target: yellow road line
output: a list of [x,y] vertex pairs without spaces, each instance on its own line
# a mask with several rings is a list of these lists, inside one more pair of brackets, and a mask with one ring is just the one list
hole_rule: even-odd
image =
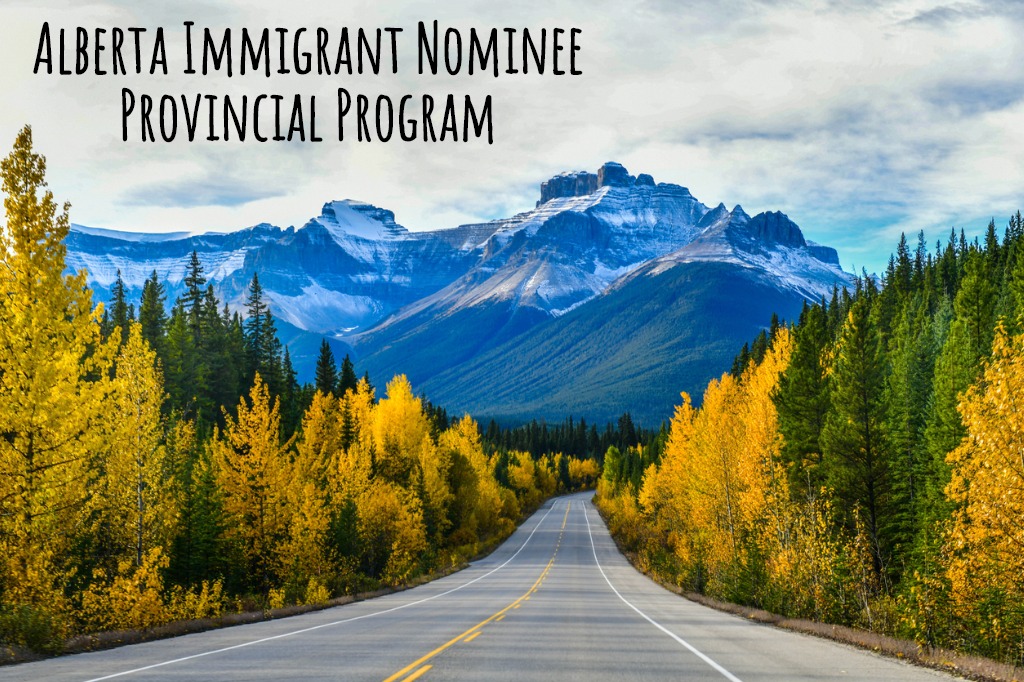
[[430,665],[425,665],[412,674],[405,678],[404,682],[411,682],[417,679],[433,667]]
[[[554,562],[556,557],[552,556],[545,568],[532,586],[521,596],[506,607],[423,656],[385,679],[383,682],[394,682],[422,664],[441,653],[460,641],[468,641],[479,633],[479,629],[491,622],[499,621],[510,610],[519,608],[521,602],[528,598],[531,593],[536,589],[546,576]],[[428,665],[419,669],[411,676],[404,678],[403,682],[408,682],[415,679],[432,667]],[[562,528],[564,529],[570,506],[567,504],[565,516],[563,520]]]
[[463,640],[464,643],[468,643],[471,642],[476,638],[482,633],[482,630],[478,630]]

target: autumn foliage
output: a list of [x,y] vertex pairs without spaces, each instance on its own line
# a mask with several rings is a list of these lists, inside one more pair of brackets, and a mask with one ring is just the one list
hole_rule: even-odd
[[871,276],[856,277],[854,290],[835,290],[831,300],[807,305],[791,327],[776,322],[741,352],[732,371],[710,382],[697,408],[685,394],[673,417],[666,446],[660,451],[608,449],[597,497],[615,535],[643,568],[688,590],[797,617],[854,626],[917,640],[923,647],[945,647],[1024,664],[1024,383],[1024,222],[1019,214],[1012,217],[1001,244],[991,223],[983,244],[952,235],[933,257],[921,242],[913,255],[903,239],[881,285]]
[[[402,375],[394,378],[379,397],[367,378],[357,381],[347,357],[339,378],[333,375],[333,359],[317,370],[322,389],[298,386],[286,350],[283,354],[257,280],[252,281],[247,321],[219,312],[213,288],[202,291],[201,265],[193,253],[187,294],[167,320],[156,278],[146,285],[137,322],[118,290],[110,312],[93,303],[84,272],[66,275],[63,242],[69,230],[67,206],[59,210],[44,182],[45,160],[32,151],[31,129],[23,130],[1,168],[7,220],[0,239],[0,467],[0,644],[58,651],[67,636],[104,630],[145,629],[173,620],[217,617],[229,609],[275,608],[290,604],[322,604],[341,594],[405,583],[417,575],[454,566],[503,540],[524,515],[557,491],[594,485],[598,464],[556,455],[538,458],[516,451],[487,451],[473,419],[439,420]],[[216,405],[241,380],[246,394]]]

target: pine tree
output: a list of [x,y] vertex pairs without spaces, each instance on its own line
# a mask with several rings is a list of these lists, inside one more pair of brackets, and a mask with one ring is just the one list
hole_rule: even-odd
[[984,255],[977,251],[971,251],[966,258],[961,284],[954,302],[954,310],[958,319],[964,321],[970,335],[972,346],[980,357],[988,354],[991,344],[995,319],[994,315],[995,309],[996,289]]
[[201,320],[205,286],[207,282],[202,265],[195,250],[192,250],[186,274],[183,280],[186,290],[183,294],[181,300],[188,315],[189,328],[194,338],[198,344],[201,338]]
[[157,353],[158,357],[162,357],[167,321],[167,317],[165,309],[165,290],[155,270],[143,285],[139,311],[139,320],[142,336]]
[[[225,577],[232,573],[230,564],[234,559],[225,540],[227,522],[222,494],[217,482],[209,448],[198,442],[192,422],[180,419],[179,415],[173,415],[167,438],[166,447],[179,497],[178,506],[180,516],[170,555],[169,576],[179,585],[189,586]],[[238,576],[234,582],[239,589],[244,588],[245,576]]]
[[788,366],[780,379],[779,387],[774,399],[778,414],[780,430],[784,439],[782,457],[786,461],[791,490],[802,497],[814,498],[824,482],[824,473],[821,469],[821,435],[830,406],[830,396],[828,376],[822,363],[828,346],[827,317],[823,305],[805,305],[793,336],[795,346]]
[[287,345],[284,350],[284,356],[282,364],[283,387],[281,397],[282,427],[286,436],[290,436],[296,432],[300,425],[304,406],[302,391],[297,379],[297,373],[293,366]]
[[179,410],[184,418],[194,420],[199,419],[200,397],[205,394],[206,378],[203,364],[197,362],[198,349],[188,323],[188,314],[180,301],[172,310],[165,342],[164,371],[167,391],[169,395],[168,403],[170,408]]
[[127,340],[129,323],[129,310],[125,293],[125,286],[122,278],[120,269],[117,270],[116,279],[111,290],[111,310],[110,323],[112,327],[120,330],[119,343],[123,343]]
[[338,395],[341,396],[350,391],[354,391],[358,384],[358,379],[355,372],[353,363],[347,353],[343,360],[339,376],[338,391]]
[[886,368],[881,339],[866,298],[860,297],[853,303],[838,342],[831,380],[831,407],[821,435],[823,462],[827,480],[845,509],[851,512],[859,506],[866,516],[867,530],[872,546],[874,569],[877,578],[884,579],[891,548],[888,537],[883,536],[883,523],[889,508],[890,485],[887,435],[885,431],[885,404],[883,400],[886,381]]
[[315,388],[325,394],[335,394],[338,386],[338,380],[337,369],[333,353],[326,339],[322,339],[318,358],[316,363],[315,378]]
[[247,318],[244,326],[250,375],[260,374],[273,395],[280,395],[283,383],[281,360],[281,344],[277,337],[273,317],[264,299],[262,287],[259,282],[258,275],[254,273],[249,289],[249,296],[247,300]]
[[911,559],[909,552],[921,530],[923,509],[922,497],[929,468],[928,454],[924,437],[928,403],[931,398],[931,380],[936,350],[931,343],[933,338],[922,297],[918,295],[904,306],[889,342],[889,356],[891,368],[886,387],[885,402],[887,406],[887,431],[891,448],[891,462],[892,500],[891,511],[886,521],[886,534],[891,537],[895,547],[901,549],[900,561],[905,564]]
[[117,344],[100,342],[100,309],[93,308],[85,271],[65,276],[65,238],[69,232],[68,204],[60,211],[45,183],[45,159],[33,152],[31,128],[25,127],[17,136],[12,152],[0,164],[7,222],[0,235],[0,288],[5,300],[0,309],[0,547],[0,576],[6,605],[24,605],[59,614],[64,601],[62,564],[73,533],[82,527],[92,491],[90,483],[97,469],[96,454],[102,450],[108,424],[105,403],[110,391],[109,372]]

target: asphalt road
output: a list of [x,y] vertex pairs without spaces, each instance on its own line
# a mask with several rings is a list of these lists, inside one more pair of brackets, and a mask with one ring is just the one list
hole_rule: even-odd
[[846,646],[754,623],[701,606],[666,591],[633,569],[618,551],[586,493],[550,500],[493,554],[458,573],[408,591],[304,615],[102,651],[0,668],[0,680],[96,681],[259,680],[422,680],[513,681],[538,680],[683,680],[734,681],[865,680],[903,682],[954,678]]

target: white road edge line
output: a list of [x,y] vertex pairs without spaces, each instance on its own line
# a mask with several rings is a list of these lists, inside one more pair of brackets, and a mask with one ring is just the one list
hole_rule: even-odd
[[669,636],[718,672],[731,682],[742,682],[738,678],[705,654],[654,620],[625,598],[615,587],[611,582],[597,558],[596,549],[587,510],[588,505],[584,502],[583,509],[595,563],[608,585],[618,597],[623,602],[648,622]]
[[380,611],[322,624],[234,645],[178,658],[104,676],[90,679],[84,682],[98,682],[141,672],[161,667],[242,648],[338,625],[352,622],[390,613],[437,599],[455,592],[475,583],[489,576],[508,565],[526,546],[537,530],[555,507],[553,503],[548,510],[538,522],[519,548],[503,563],[483,575],[444,592],[426,598],[400,605]]

